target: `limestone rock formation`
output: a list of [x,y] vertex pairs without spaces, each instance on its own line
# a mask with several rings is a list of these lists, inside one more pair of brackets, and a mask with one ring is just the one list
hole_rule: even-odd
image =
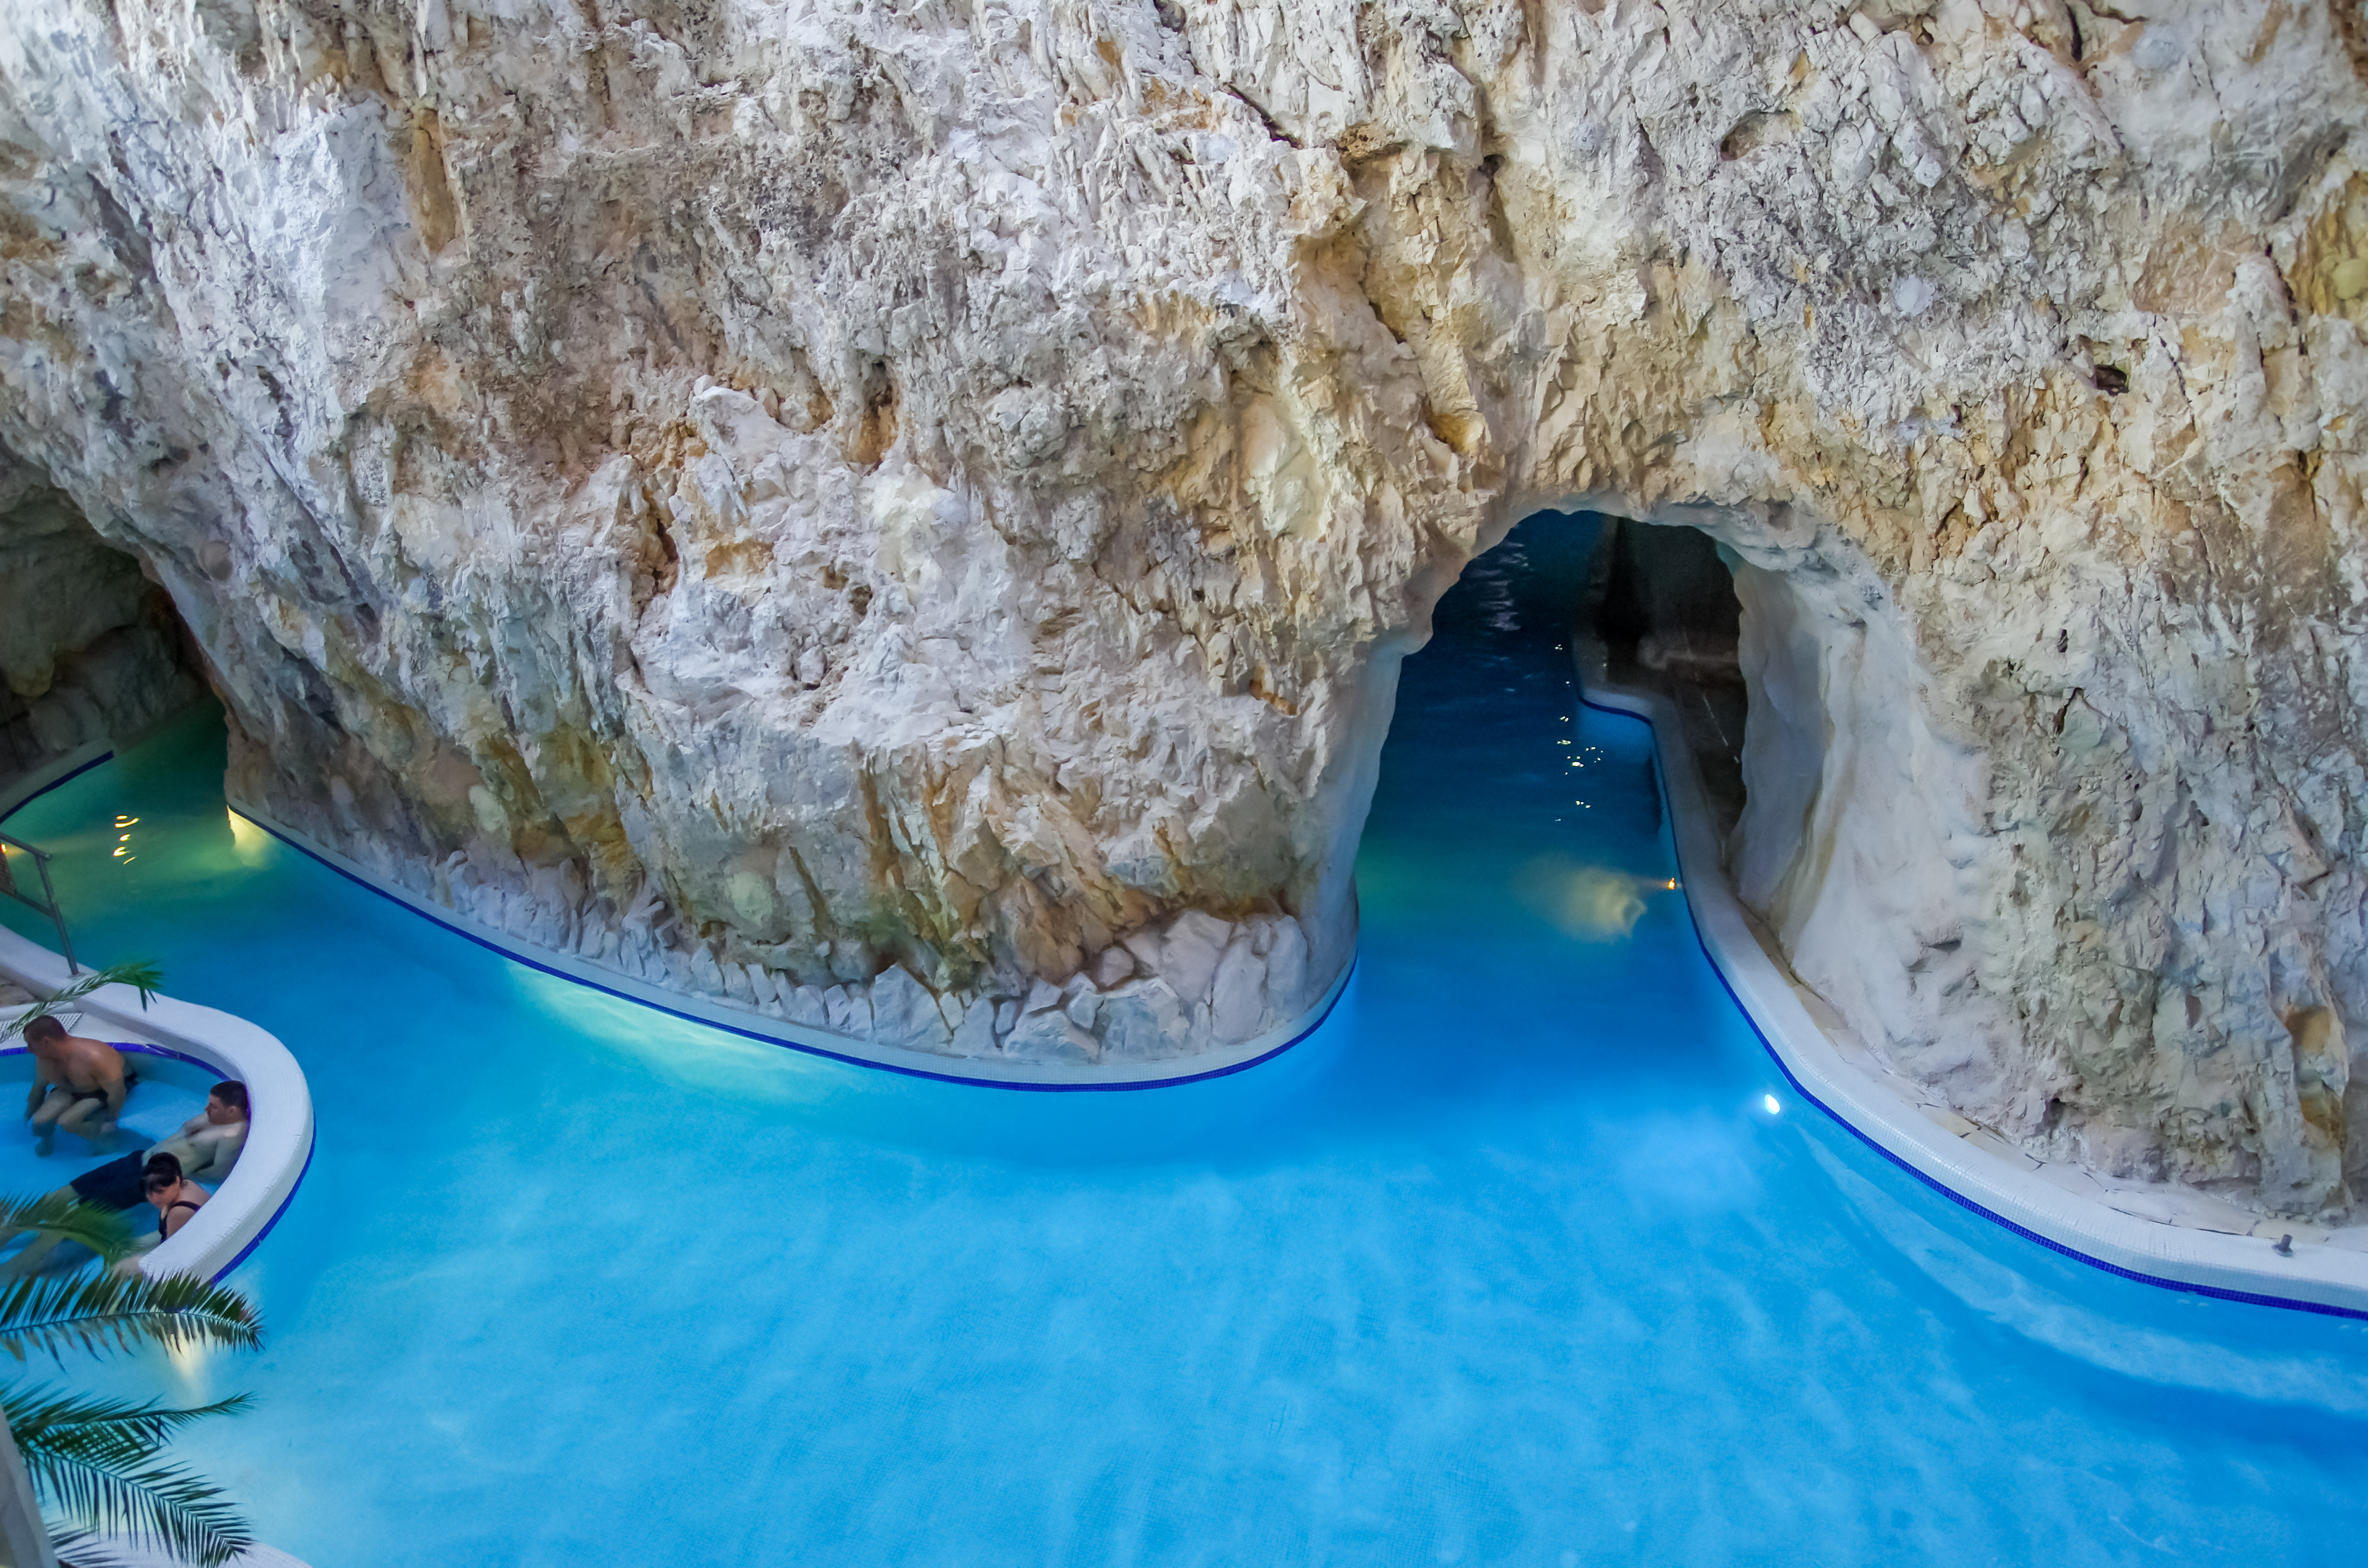
[[1290,1017],[1343,966],[1355,937],[1349,868],[1401,657],[1462,565],[1536,506],[1585,504],[1712,532],[1736,556],[1753,707],[1736,874],[1808,978],[1882,1051],[2012,1137],[2308,1211],[2344,1205],[2368,1130],[2351,1059],[2368,1035],[2360,419],[2368,376],[2368,34],[2356,2],[2010,0],[924,0],[900,6],[825,0],[17,0],[0,22],[0,438],[172,590],[234,718],[233,797],[521,936],[744,1004],[943,1051],[1172,1055]]

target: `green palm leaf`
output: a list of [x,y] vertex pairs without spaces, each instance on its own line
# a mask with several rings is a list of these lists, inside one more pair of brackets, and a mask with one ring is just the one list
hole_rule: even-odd
[[163,983],[161,970],[153,961],[142,960],[110,965],[76,979],[66,986],[40,998],[0,1027],[0,1041],[6,1041],[33,1018],[77,1000],[108,985],[120,983],[132,986],[138,993],[143,1010],[151,1004]]
[[131,1251],[134,1238],[130,1223],[120,1212],[54,1193],[30,1198],[0,1195],[0,1243],[27,1233],[54,1240],[80,1244],[111,1265]]
[[198,1564],[220,1564],[249,1545],[252,1538],[220,1490],[177,1465],[158,1462],[162,1447],[178,1428],[209,1416],[238,1413],[249,1404],[244,1394],[193,1408],[164,1408],[154,1403],[82,1397],[41,1388],[0,1389],[0,1413],[5,1415],[35,1486],[71,1523],[56,1540],[58,1551],[99,1561],[106,1555],[103,1537],[126,1538]]
[[28,1348],[56,1356],[72,1347],[97,1355],[149,1342],[173,1348],[194,1345],[256,1349],[261,1343],[260,1322],[253,1306],[240,1293],[184,1274],[154,1278],[109,1273],[90,1278],[27,1278],[0,1290],[0,1347],[22,1361]]
[[240,1394],[198,1407],[162,1407],[153,1401],[136,1402],[81,1395],[40,1386],[12,1385],[0,1389],[0,1408],[22,1451],[39,1448],[82,1454],[97,1452],[110,1443],[147,1450],[168,1441],[179,1427],[212,1416],[242,1413],[251,1405],[250,1396]]

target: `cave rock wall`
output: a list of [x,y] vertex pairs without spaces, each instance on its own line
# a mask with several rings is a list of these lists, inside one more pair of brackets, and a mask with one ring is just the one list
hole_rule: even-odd
[[102,542],[70,497],[0,449],[0,787],[20,780],[92,744],[135,737],[200,698],[203,691],[168,598],[144,578],[134,557]]
[[2012,1137],[2311,1211],[2346,1203],[2352,1041],[2365,1040],[2360,407],[2368,386],[2368,196],[2357,6],[1832,0],[1064,0],[910,4],[490,0],[19,0],[0,22],[0,435],[173,592],[233,717],[233,797],[522,938],[825,1026],[950,1052],[1183,1055],[1290,1017],[1345,964],[1355,937],[1349,869],[1400,658],[1462,565],[1536,506],[1581,504],[1708,529],[1748,566],[1746,660],[1793,731],[1754,743],[1762,801],[1816,775],[1795,813],[1754,812],[1737,846],[1747,890],[1868,1040]]

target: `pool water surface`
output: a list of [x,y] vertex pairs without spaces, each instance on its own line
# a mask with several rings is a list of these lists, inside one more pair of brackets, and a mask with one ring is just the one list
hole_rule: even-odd
[[[1968,1215],[1796,1100],[1700,951],[1685,913],[1642,723],[1578,706],[1563,628],[1590,535],[1583,521],[1540,517],[1474,567],[1441,604],[1434,642],[1408,661],[1361,858],[1362,957],[1342,1006],[1309,1041],[1247,1073],[1158,1091],[1049,1095],[931,1083],[742,1040],[545,976],[436,926],[225,814],[220,720],[203,714],[26,806],[7,826],[49,849],[85,955],[158,960],[173,994],[253,1017],[296,1053],[314,1095],[318,1152],[292,1207],[233,1279],[261,1301],[270,1337],[262,1354],[115,1362],[100,1380],[190,1400],[252,1390],[254,1413],[200,1429],[182,1451],[234,1491],[262,1538],[323,1568],[760,1563],[1041,1568],[1150,1565],[2335,1562],[2368,1535],[2368,1324],[2179,1294],[2108,1276]],[[117,814],[138,817],[131,858],[111,858]],[[52,1181],[89,1163],[62,1136]]]

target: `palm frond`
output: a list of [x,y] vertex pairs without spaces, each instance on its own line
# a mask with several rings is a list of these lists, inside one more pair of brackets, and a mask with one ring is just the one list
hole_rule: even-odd
[[245,1550],[254,1540],[242,1518],[218,1488],[181,1465],[168,1463],[90,1462],[28,1452],[25,1460],[37,1490],[70,1524],[52,1539],[61,1554],[79,1554],[77,1547],[104,1547],[104,1537],[127,1538],[136,1545],[153,1545],[187,1562],[215,1568]]
[[158,1547],[188,1562],[220,1564],[250,1543],[245,1527],[218,1489],[180,1466],[158,1462],[163,1446],[178,1428],[209,1416],[238,1413],[250,1403],[244,1394],[189,1409],[80,1396],[40,1387],[0,1389],[0,1414],[5,1414],[35,1488],[71,1522],[53,1542],[62,1555],[95,1567],[111,1559],[107,1536]]
[[61,1554],[96,1566],[110,1559],[108,1536],[158,1547],[188,1562],[219,1564],[250,1544],[245,1527],[218,1489],[180,1466],[158,1462],[162,1449],[176,1430],[197,1420],[244,1411],[250,1402],[244,1394],[188,1409],[78,1395],[40,1387],[0,1388],[0,1405],[37,1491],[69,1519],[70,1527],[54,1540]]
[[37,999],[0,1027],[0,1041],[6,1041],[35,1017],[76,1001],[111,984],[127,984],[137,990],[143,1010],[150,1006],[163,983],[162,971],[153,960],[138,960],[109,965],[75,979],[66,986]]
[[163,1407],[153,1401],[136,1402],[80,1395],[42,1386],[12,1385],[0,1389],[0,1411],[22,1452],[38,1449],[76,1458],[89,1458],[119,1448],[144,1452],[167,1442],[178,1428],[209,1417],[244,1413],[253,1402],[244,1393],[196,1407]]
[[97,1255],[110,1265],[131,1252],[134,1238],[130,1223],[120,1212],[53,1192],[33,1198],[0,1194],[0,1242],[26,1233],[81,1244]]
[[185,1346],[217,1346],[244,1349],[259,1347],[262,1333],[256,1310],[240,1292],[184,1274],[154,1278],[109,1273],[88,1278],[26,1278],[0,1290],[0,1347],[22,1361],[29,1348],[60,1357],[69,1347],[96,1355],[148,1342],[175,1349]]

